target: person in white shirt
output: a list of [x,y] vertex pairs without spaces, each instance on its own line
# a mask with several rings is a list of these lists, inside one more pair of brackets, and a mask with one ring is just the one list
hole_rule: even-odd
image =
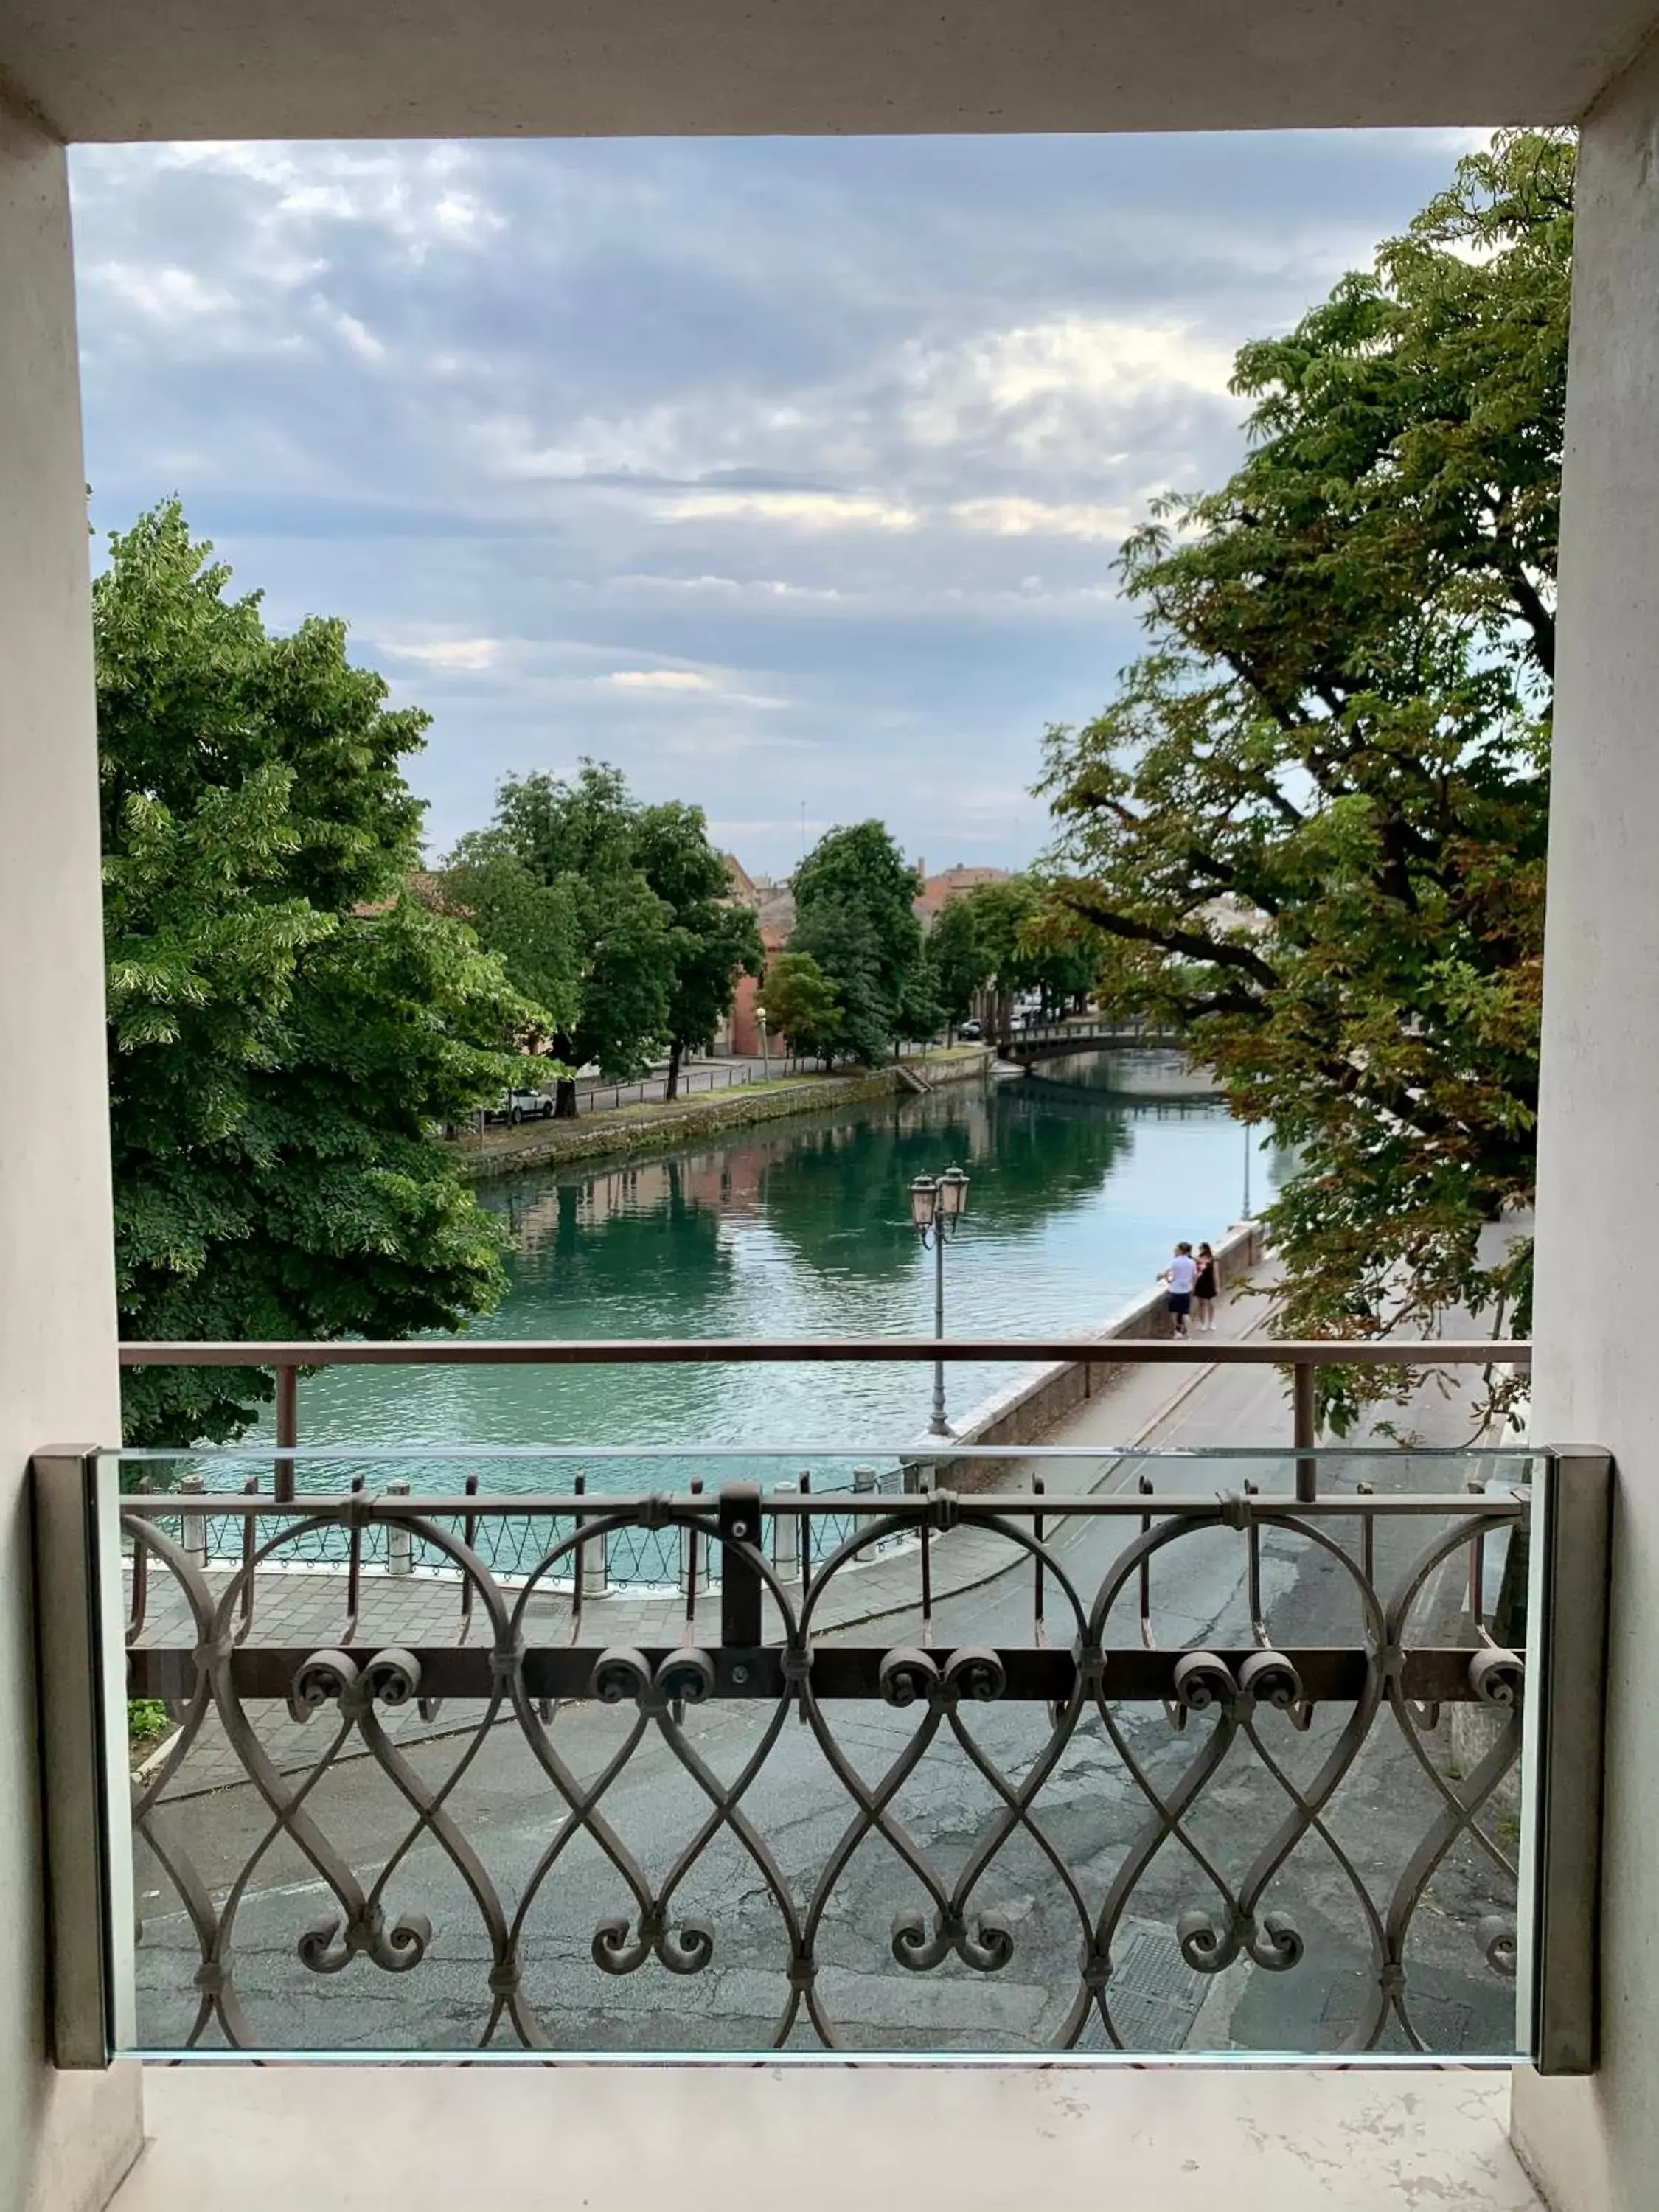
[[1188,1322],[1194,1287],[1199,1272],[1190,1242],[1177,1243],[1170,1266],[1161,1273],[1159,1279],[1168,1285],[1167,1306],[1172,1319],[1172,1332],[1176,1337],[1184,1338],[1188,1334]]

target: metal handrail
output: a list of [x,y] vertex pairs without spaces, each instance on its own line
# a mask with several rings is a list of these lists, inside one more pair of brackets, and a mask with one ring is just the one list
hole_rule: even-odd
[[[1221,1340],[1094,1337],[954,1339],[893,1337],[782,1339],[442,1340],[299,1341],[134,1341],[118,1347],[122,1366],[255,1366],[275,1370],[276,1447],[284,1453],[299,1443],[297,1380],[301,1369],[323,1366],[453,1365],[468,1366],[894,1362],[1115,1364],[1260,1365],[1290,1369],[1292,1379],[1292,1442],[1298,1452],[1310,1454],[1317,1440],[1315,1370],[1338,1365],[1424,1368],[1447,1364],[1530,1366],[1533,1346],[1526,1340]],[[274,1470],[278,1499],[294,1498],[293,1461],[278,1456]],[[1316,1484],[1314,1462],[1304,1455],[1297,1467],[1297,1494],[1311,1498]]]
[[376,1340],[129,1341],[118,1347],[122,1366],[251,1366],[282,1369],[342,1365],[551,1365],[945,1361],[951,1363],[1130,1363],[1322,1367],[1334,1365],[1425,1367],[1449,1364],[1531,1364],[1533,1347],[1529,1340],[1297,1340],[1069,1337],[938,1339],[930,1336],[787,1339],[431,1340]]
[[[240,1490],[221,1493],[130,1492],[120,1500],[123,1514],[141,1520],[177,1519],[181,1512],[223,1518],[313,1520],[350,1528],[365,1521],[398,1522],[469,1516],[477,1522],[501,1518],[661,1522],[702,1516],[713,1526],[717,1500],[702,1492],[620,1495],[565,1492],[404,1496],[384,1492],[315,1493],[285,1501]],[[888,1494],[877,1498],[777,1490],[766,1492],[763,1511],[773,1517],[893,1520],[945,1529],[958,1517],[1017,1521],[1045,1516],[1139,1519],[1149,1510],[1141,1492],[1000,1492],[958,1498],[948,1492]],[[1468,1490],[1437,1492],[1332,1494],[1306,1500],[1212,1488],[1209,1492],[1157,1494],[1155,1510],[1170,1520],[1213,1520],[1223,1507],[1231,1516],[1228,1526],[1319,1517],[1384,1519],[1471,1515],[1516,1518],[1522,1510],[1509,1493],[1474,1506]]]

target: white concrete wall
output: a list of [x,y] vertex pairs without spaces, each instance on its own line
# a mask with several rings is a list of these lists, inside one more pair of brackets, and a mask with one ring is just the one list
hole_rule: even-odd
[[1650,1677],[1652,1624],[1659,1615],[1659,1400],[1644,1314],[1610,1305],[1607,1284],[1617,1255],[1650,1250],[1659,1237],[1659,52],[1651,51],[1602,102],[1584,130],[1580,175],[1561,567],[1561,623],[1549,883],[1533,1436],[1610,1446],[1620,1465],[1612,1633],[1603,1942],[1603,2069],[1583,2082],[1519,2078],[1515,2097],[1516,2137],[1561,2212],[1651,2212],[1659,2201],[1659,1711]]
[[85,513],[67,189],[62,150],[26,118],[0,105],[0,2212],[75,2212],[103,2202],[138,2146],[139,2084],[136,2068],[106,2075],[55,2076],[46,2064],[44,1961],[35,1800],[27,1455],[41,1443],[118,1438],[103,1016],[98,833]]

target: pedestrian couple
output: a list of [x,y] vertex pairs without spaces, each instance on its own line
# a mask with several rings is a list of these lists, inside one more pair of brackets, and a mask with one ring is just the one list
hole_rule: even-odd
[[1218,1287],[1216,1260],[1210,1243],[1201,1241],[1195,1255],[1191,1242],[1182,1241],[1176,1245],[1172,1261],[1158,1278],[1168,1285],[1167,1303],[1175,1336],[1184,1339],[1189,1333],[1188,1318],[1195,1306],[1197,1329],[1201,1333],[1212,1333]]

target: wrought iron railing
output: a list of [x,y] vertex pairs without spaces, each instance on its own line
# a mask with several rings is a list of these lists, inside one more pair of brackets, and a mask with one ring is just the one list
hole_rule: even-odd
[[[78,1921],[60,1922],[60,2051],[429,2052],[732,2051],[1533,2058],[1562,2066],[1590,2045],[1584,1828],[1595,1826],[1591,1602],[1605,1568],[1607,1465],[1594,1456],[1388,1453],[1322,1461],[1317,1498],[1297,1499],[1291,1455],[1143,1456],[1101,1492],[1067,1486],[1063,1454],[1044,1459],[1042,1492],[833,1498],[731,1484],[714,1497],[332,1496],[284,1504],[228,1490],[189,1506],[253,1531],[246,1558],[214,1568],[184,1541],[176,1497],[117,1497],[118,1463],[97,1454],[40,1462],[43,1565],[64,1649],[48,1723],[64,1809],[75,1797],[77,1713],[106,1747],[78,1785],[100,1803],[97,1970]],[[623,1532],[669,1533],[708,1562],[672,1595],[583,1604],[582,1547]],[[165,1702],[178,1729],[123,1802],[109,1737],[119,1694]],[[386,1565],[347,1588],[338,1569],[278,1570],[318,1530],[383,1536]],[[510,1585],[488,1563],[478,1532],[515,1522],[538,1533]],[[835,1515],[848,1533],[804,1569],[799,1532]],[[412,1578],[386,1570],[417,1545],[443,1570]],[[103,1632],[88,1656],[71,1642],[77,1601]],[[125,1675],[100,1681],[128,1607]],[[72,1863],[90,1847],[78,1829],[54,1844]],[[1531,1598],[1516,1570],[1531,1531]]]

